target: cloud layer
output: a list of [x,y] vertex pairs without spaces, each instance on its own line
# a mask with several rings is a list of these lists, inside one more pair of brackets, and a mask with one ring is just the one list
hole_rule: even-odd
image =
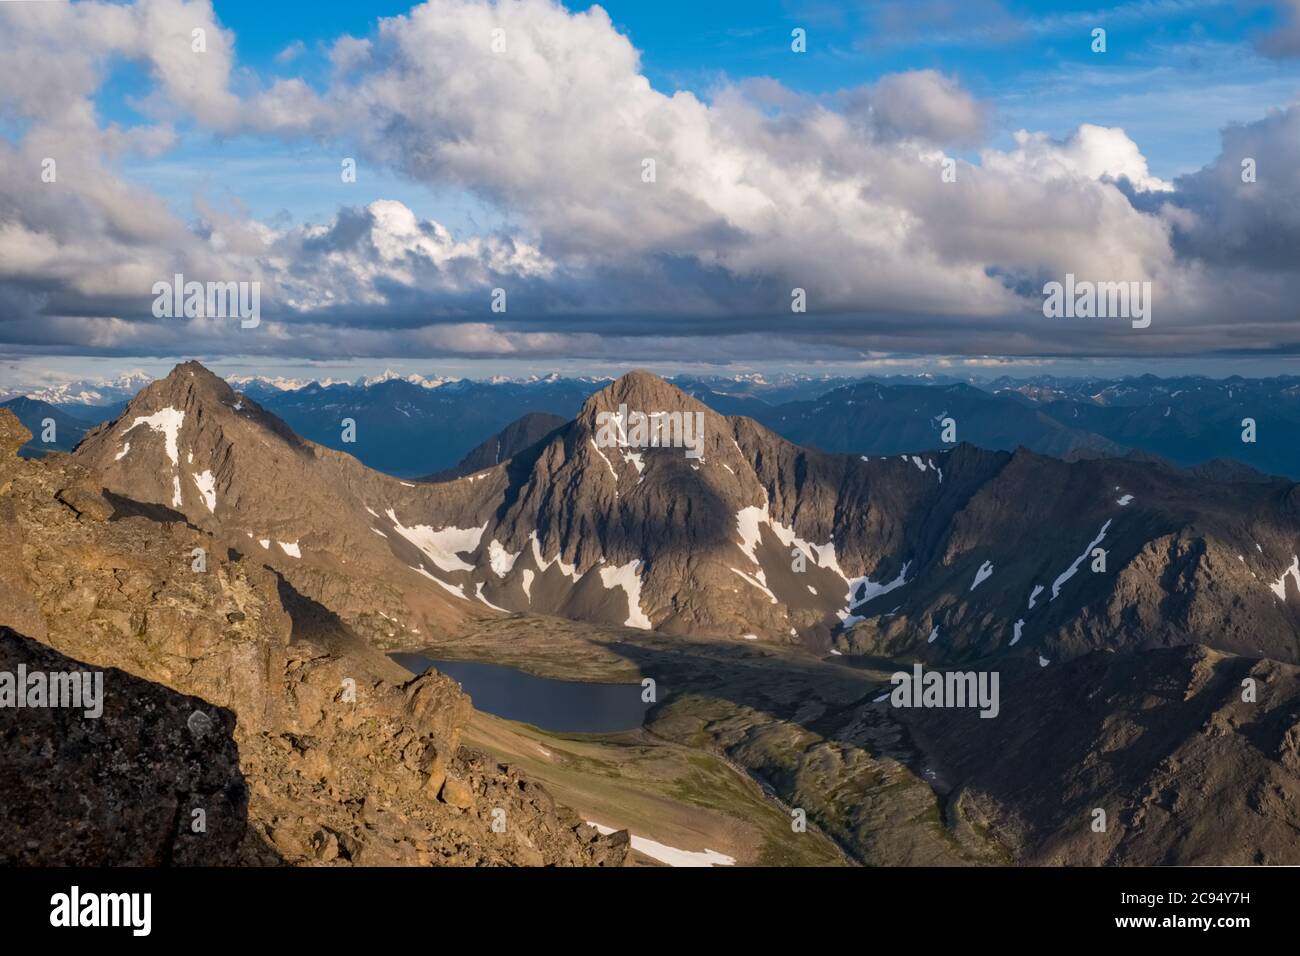
[[[1300,340],[1293,304],[1300,292],[1294,252],[1300,232],[1300,105],[1224,131],[1222,153],[1210,166],[1170,183],[1151,175],[1139,146],[1123,130],[1082,123],[1064,140],[1021,130],[1006,150],[988,145],[989,111],[954,78],[931,69],[898,73],[835,95],[808,97],[768,79],[721,86],[708,97],[654,89],[643,74],[638,52],[598,6],[575,14],[548,0],[434,0],[381,23],[370,37],[339,37],[329,49],[329,79],[261,81],[234,63],[235,39],[204,1],[141,0],[133,5],[0,4],[0,100],[11,136],[0,148],[0,342],[23,349],[117,354],[280,354],[306,357],[549,354],[645,360],[652,357],[841,356],[858,352],[1037,355],[1174,353],[1289,349]],[[285,227],[199,206],[193,221],[180,222],[157,195],[119,173],[124,155],[164,156],[188,129],[301,141],[434,187],[466,190],[501,212],[506,229],[462,236],[356,184],[358,200],[325,222]],[[1044,319],[1042,285],[1068,273],[1097,281],[1152,281],[1155,320],[1140,332],[1124,321]],[[262,282],[263,324],[251,331],[217,319],[153,319],[151,287],[177,273],[189,279]],[[126,60],[146,69],[152,89],[136,106],[150,121],[126,129],[100,122],[94,103],[114,64]],[[795,288],[805,290],[808,312],[790,312]],[[290,71],[304,56],[296,47],[277,62]],[[47,158],[58,163],[55,183],[41,178]],[[505,312],[493,311],[493,289],[505,290]],[[1242,181],[1246,159],[1254,161],[1255,182]]]

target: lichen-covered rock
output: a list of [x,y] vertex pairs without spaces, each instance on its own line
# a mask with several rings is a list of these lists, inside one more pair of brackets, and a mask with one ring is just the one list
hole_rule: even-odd
[[[100,671],[103,696],[88,712],[84,698],[78,706],[0,706],[0,865],[227,865],[236,861],[247,830],[248,796],[233,735],[234,714],[116,669]],[[0,675],[53,675],[92,676],[95,668],[0,626]],[[204,714],[206,731],[197,735],[190,727],[194,714]]]

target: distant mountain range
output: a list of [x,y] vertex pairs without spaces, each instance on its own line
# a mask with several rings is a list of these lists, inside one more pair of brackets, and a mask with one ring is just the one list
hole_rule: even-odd
[[454,467],[424,477],[424,481],[440,481],[463,477],[499,464],[522,452],[568,422],[564,417],[542,412],[529,412],[472,450]]
[[[940,376],[891,376],[854,380],[792,376],[768,379],[755,375],[681,376],[667,380],[721,414],[750,417],[795,443],[835,452],[868,455],[902,454],[945,445],[945,436],[992,450],[1026,449],[1066,459],[1145,453],[1185,466],[1230,462],[1260,473],[1300,478],[1300,444],[1289,439],[1300,426],[1300,378],[1229,379],[1140,377],[1123,379],[1001,378],[981,383]],[[231,378],[231,384],[280,417],[303,437],[348,453],[373,468],[405,478],[447,473],[476,447],[530,412],[570,419],[586,399],[611,381],[604,378],[450,379],[388,373],[355,382],[305,383],[286,379]],[[123,390],[139,377],[126,377],[114,383],[77,383],[23,397],[44,402],[86,427],[120,415]],[[19,403],[13,409],[36,434],[34,412]],[[1254,441],[1242,441],[1249,425],[1253,421]],[[344,441],[345,419],[355,426]],[[84,401],[92,393],[101,399],[94,405]]]
[[[512,382],[488,383],[459,380],[431,389],[400,379],[392,379],[368,386],[340,385],[311,385],[292,391],[261,393],[260,402],[305,438],[352,454],[368,466],[401,477],[417,477],[450,468],[485,439],[528,412],[537,412],[572,417],[594,386],[569,379],[522,384]],[[355,442],[343,441],[344,420],[355,422]]]
[[80,405],[97,406],[124,403],[152,381],[152,376],[140,371],[133,371],[112,379],[83,379],[56,385],[6,389],[0,386],[0,399],[9,399],[19,395],[57,405]]

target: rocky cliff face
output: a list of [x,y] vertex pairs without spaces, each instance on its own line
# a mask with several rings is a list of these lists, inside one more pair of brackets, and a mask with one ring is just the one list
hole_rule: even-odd
[[[1300,526],[1295,486],[1283,480],[1216,481],[1153,461],[1101,459],[1066,462],[1026,452],[991,452],[968,446],[883,458],[828,454],[791,444],[748,419],[723,417],[652,374],[632,372],[591,397],[574,421],[499,464],[436,485],[400,482],[367,470],[349,457],[298,440],[280,423],[192,362],[143,392],[122,418],[92,434],[74,455],[115,493],[176,511],[232,548],[278,570],[299,592],[330,607],[357,631],[381,646],[417,644],[421,631],[455,632],[496,613],[534,612],[671,633],[802,643],[817,650],[958,662],[994,653],[1062,661],[1097,648],[1158,647],[1193,643],[1288,661],[1300,660],[1300,579],[1294,542]],[[637,432],[637,414],[663,414],[698,425],[698,456]]]
[[1042,670],[1030,662],[1009,662],[1001,667],[1001,714],[989,721],[955,709],[895,710],[914,738],[922,741],[943,794],[946,822],[956,833],[971,829],[996,836],[1010,860],[1047,865],[1202,865],[1295,864],[1300,851],[1300,667],[1271,661],[1229,656],[1201,647],[1181,647],[1120,655],[1100,652]]
[[[303,594],[277,569],[223,545],[221,539],[147,499],[178,476],[180,465],[141,489],[143,502],[110,492],[111,478],[62,457],[34,464],[11,457],[27,434],[11,416],[0,415],[0,506],[5,547],[0,554],[0,623],[19,628],[42,645],[94,668],[111,668],[234,713],[240,772],[248,785],[247,822],[235,853],[238,862],[291,863],[619,864],[628,856],[626,842],[598,834],[510,769],[462,748],[458,737],[471,705],[456,683],[436,672],[414,677],[374,650],[340,617]],[[240,810],[234,802],[208,808],[209,832],[229,833]],[[200,436],[215,428],[204,405],[188,406]],[[93,803],[111,799],[90,781],[86,795]],[[166,453],[170,433],[145,426]],[[43,862],[64,862],[53,845]],[[41,825],[56,826],[55,806]],[[221,436],[208,436],[213,449],[221,447]]]

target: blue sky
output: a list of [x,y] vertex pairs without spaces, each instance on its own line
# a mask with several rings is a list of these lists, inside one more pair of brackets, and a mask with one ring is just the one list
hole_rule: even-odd
[[[233,371],[370,375],[382,369],[481,375],[732,363],[745,368],[893,369],[986,368],[988,356],[1010,360],[994,371],[1139,372],[1151,367],[1225,374],[1293,371],[1300,340],[1293,314],[1300,274],[1280,248],[1299,240],[1300,29],[1286,27],[1286,0],[1133,0],[1119,3],[982,0],[623,2],[602,4],[613,25],[591,24],[588,4],[534,0],[440,0],[436,18],[403,2],[141,0],[115,7],[87,1],[85,24],[24,19],[20,4],[0,4],[0,151],[29,165],[52,150],[99,150],[97,181],[67,179],[70,194],[0,182],[0,255],[8,236],[16,273],[0,277],[0,369],[33,378],[115,366],[156,370],[192,354]],[[140,289],[188,264],[227,278],[262,276],[272,292],[261,339],[151,321]],[[1094,269],[1100,279],[1155,279],[1161,314],[1152,334],[1044,324],[1034,297],[1043,280]],[[218,25],[235,38],[231,53],[186,61],[178,74],[167,63],[194,21]],[[493,23],[507,23],[534,56],[499,69],[476,39]],[[661,149],[669,179],[650,193],[624,175],[624,149]],[[952,208],[936,199],[928,171],[948,156],[965,165]],[[67,76],[67,106],[84,94],[94,119],[52,116],[49,95]],[[1248,152],[1261,158],[1259,189],[1236,189],[1236,162]],[[791,287],[808,285],[815,306],[797,322],[786,315]],[[94,23],[115,10],[137,13],[138,38]],[[486,292],[510,284],[513,314],[485,315]],[[359,67],[332,64],[347,36],[368,43]],[[357,183],[340,181],[341,156],[360,157]],[[273,117],[264,110],[278,82],[291,92]],[[807,53],[791,52],[793,30],[806,32]],[[1092,50],[1095,28],[1106,30],[1104,54]],[[640,77],[616,100],[602,94]],[[381,36],[379,19],[403,17]]]
[[[986,29],[980,16],[946,31],[917,25],[913,32],[890,36],[871,13],[872,3],[773,2],[643,2],[619,0],[601,5],[641,52],[644,73],[660,92],[688,89],[705,99],[723,82],[770,77],[797,91],[826,96],[902,70],[929,68],[957,76],[968,89],[994,106],[993,144],[1006,146],[1013,130],[1025,128],[1063,137],[1081,122],[1123,127],[1141,147],[1154,174],[1167,179],[1199,168],[1215,156],[1222,126],[1255,120],[1296,94],[1297,64],[1262,56],[1251,41],[1278,18],[1268,6],[1223,0],[1146,0],[1117,4],[1042,2],[1008,5],[1004,26]],[[239,201],[260,219],[286,215],[298,222],[325,220],[356,195],[339,184],[334,150],[326,154],[310,144],[278,142],[261,136],[224,139],[191,129],[178,149],[156,160],[127,162],[127,172],[165,196],[181,214],[189,214],[195,193],[219,202]],[[322,84],[327,73],[326,48],[340,35],[368,36],[380,17],[406,13],[412,4],[383,0],[362,4],[332,0],[311,3],[309,16],[296,4],[215,0],[220,22],[236,32],[239,65],[263,78],[293,75]],[[377,197],[397,199],[455,229],[478,231],[501,225],[502,214],[458,190],[433,191],[381,168],[366,169],[366,188]],[[147,120],[130,107],[149,87],[143,67],[123,62],[96,101],[106,120],[129,125]],[[791,30],[807,30],[807,56],[789,56]],[[1107,56],[1090,50],[1092,24],[1107,29]],[[592,4],[568,2],[569,10],[584,11]]]

